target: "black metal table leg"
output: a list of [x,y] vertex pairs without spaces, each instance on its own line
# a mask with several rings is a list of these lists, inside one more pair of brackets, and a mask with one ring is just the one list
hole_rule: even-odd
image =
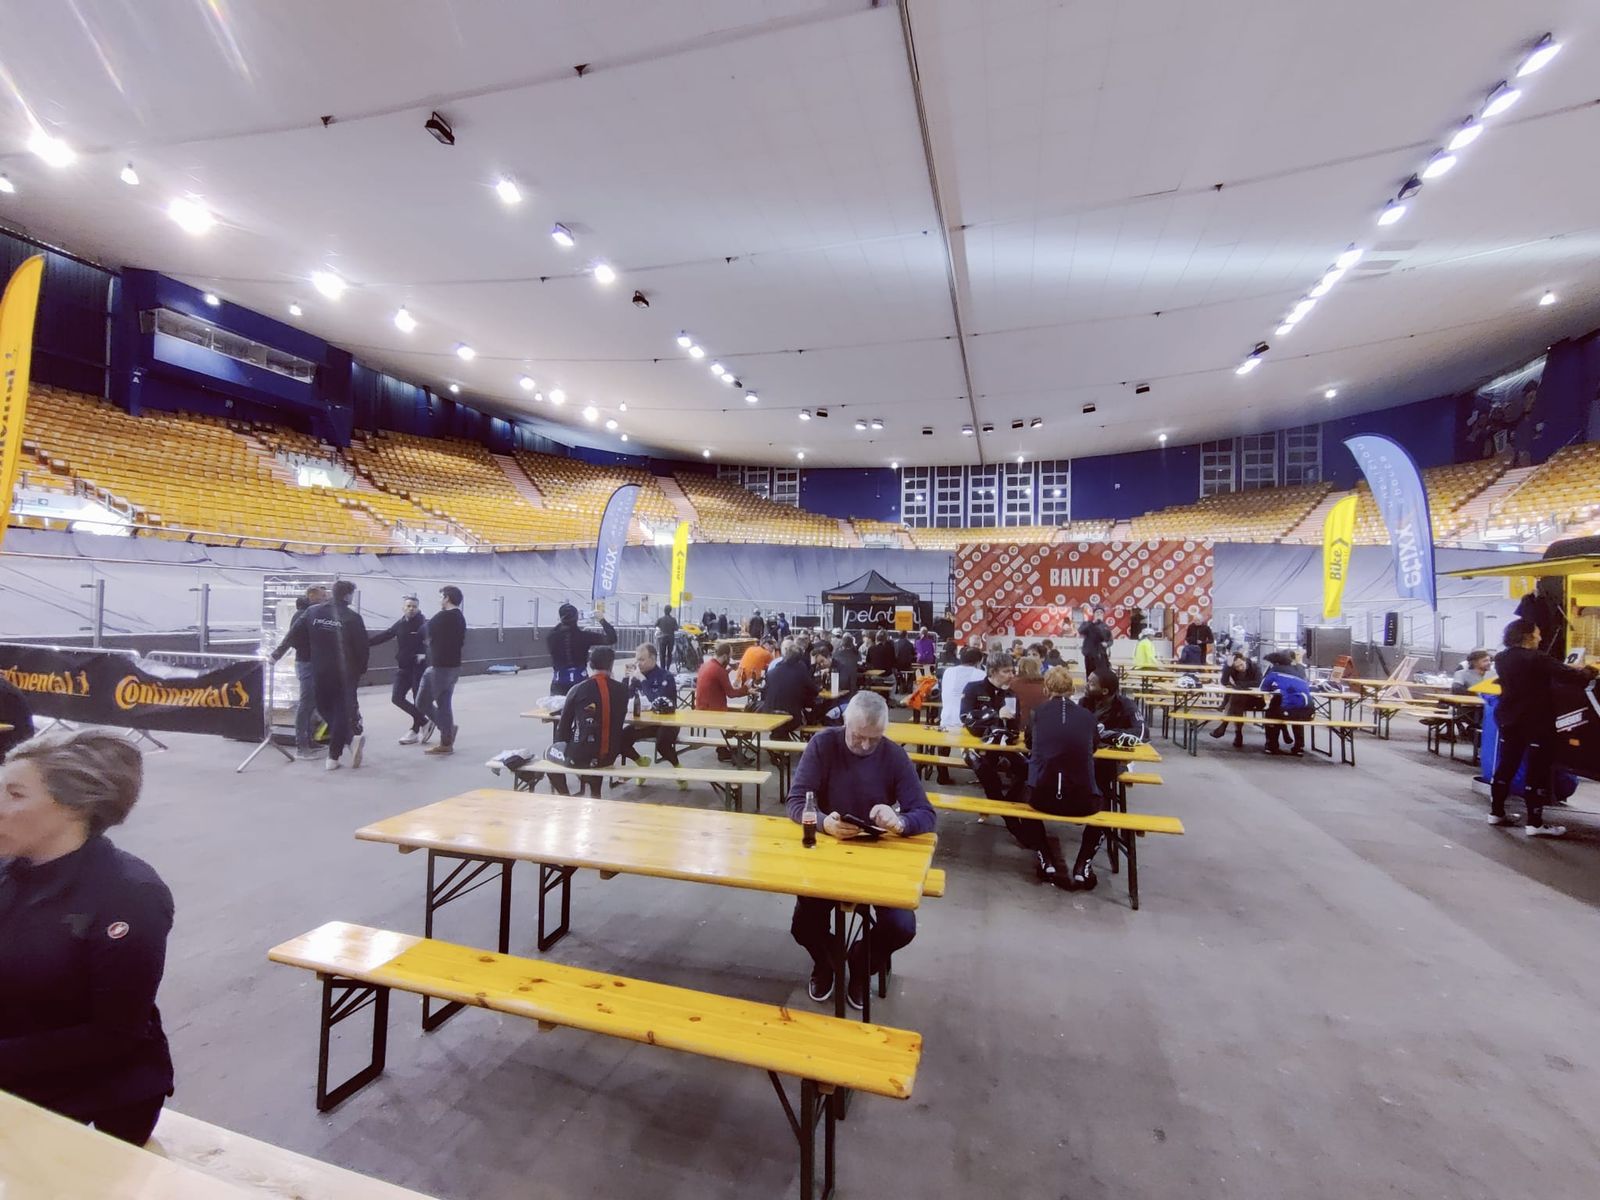
[[[326,1112],[382,1074],[385,1066],[389,999],[389,987],[318,973],[323,985],[321,1002],[316,1105],[319,1111]],[[332,1027],[369,1005],[374,1009],[371,1053],[368,1065],[331,1090],[327,1083]]]
[[[538,950],[545,952],[567,935],[570,929],[571,876],[577,868],[540,863],[538,931]],[[560,889],[561,917],[559,925],[547,933],[547,919],[546,906],[549,892]]]
[[[500,954],[509,953],[513,860],[470,855],[430,849],[428,853],[427,882],[425,905],[424,937],[433,938],[435,913],[445,905],[475,890],[490,881],[487,872],[498,869],[500,885],[498,947]],[[424,996],[422,1002],[422,1026],[425,1032],[435,1030],[464,1006],[458,1002],[449,1002],[434,1010],[432,997]],[[436,881],[437,865],[440,859],[456,860],[456,864],[441,881]]]
[[1124,847],[1128,864],[1127,878],[1132,910],[1139,910],[1139,900],[1136,845],[1136,834],[1132,831],[1127,831]]

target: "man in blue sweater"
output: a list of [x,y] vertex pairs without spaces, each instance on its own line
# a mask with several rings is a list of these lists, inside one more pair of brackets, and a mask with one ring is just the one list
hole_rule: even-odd
[[[860,835],[860,829],[842,819],[846,813],[882,828],[891,836],[913,836],[934,831],[937,819],[904,748],[884,738],[889,716],[885,700],[874,692],[862,692],[853,697],[846,709],[844,726],[817,734],[807,746],[795,770],[787,800],[791,819],[802,822],[807,792],[815,793],[824,834],[843,841]],[[878,907],[870,915],[873,926],[871,963],[866,962],[862,942],[854,943],[848,954],[847,1001],[860,1011],[873,974],[915,936],[915,913],[906,910]],[[817,1003],[831,998],[835,984],[830,926],[834,903],[823,899],[797,897],[790,933],[814,960],[808,994]]]
[[[641,710],[669,713],[676,709],[677,688],[674,676],[659,663],[656,647],[643,642],[635,651],[635,662],[628,670],[626,685],[630,694],[639,696]],[[636,742],[649,736],[654,738],[657,759],[675,766],[679,765],[676,749],[676,728],[671,726],[641,725],[630,723],[624,727],[622,735],[623,755],[642,766],[648,765],[650,760],[637,755]],[[687,790],[687,783],[680,780],[680,790]]]

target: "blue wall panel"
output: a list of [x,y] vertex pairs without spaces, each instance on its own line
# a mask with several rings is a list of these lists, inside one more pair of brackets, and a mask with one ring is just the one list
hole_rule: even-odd
[[1156,508],[1195,502],[1199,494],[1200,451],[1198,444],[1071,460],[1071,517],[1076,520],[1115,519],[1141,514]]
[[892,521],[899,521],[899,473],[883,468],[869,469],[819,469],[802,471],[799,505],[806,510],[838,518],[858,517]]

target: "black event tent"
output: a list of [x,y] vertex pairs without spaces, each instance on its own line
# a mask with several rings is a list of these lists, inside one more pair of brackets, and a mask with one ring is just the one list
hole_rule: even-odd
[[873,569],[856,579],[822,592],[822,604],[832,606],[834,626],[842,628],[873,628],[893,624],[895,607],[904,606],[916,609],[918,624],[926,624],[931,618],[931,604],[919,600],[917,595],[887,580]]

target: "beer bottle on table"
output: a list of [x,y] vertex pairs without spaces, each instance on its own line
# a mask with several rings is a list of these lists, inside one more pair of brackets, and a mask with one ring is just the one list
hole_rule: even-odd
[[807,791],[802,818],[803,838],[803,847],[814,847],[816,840],[816,830],[818,822],[818,807],[814,791]]

